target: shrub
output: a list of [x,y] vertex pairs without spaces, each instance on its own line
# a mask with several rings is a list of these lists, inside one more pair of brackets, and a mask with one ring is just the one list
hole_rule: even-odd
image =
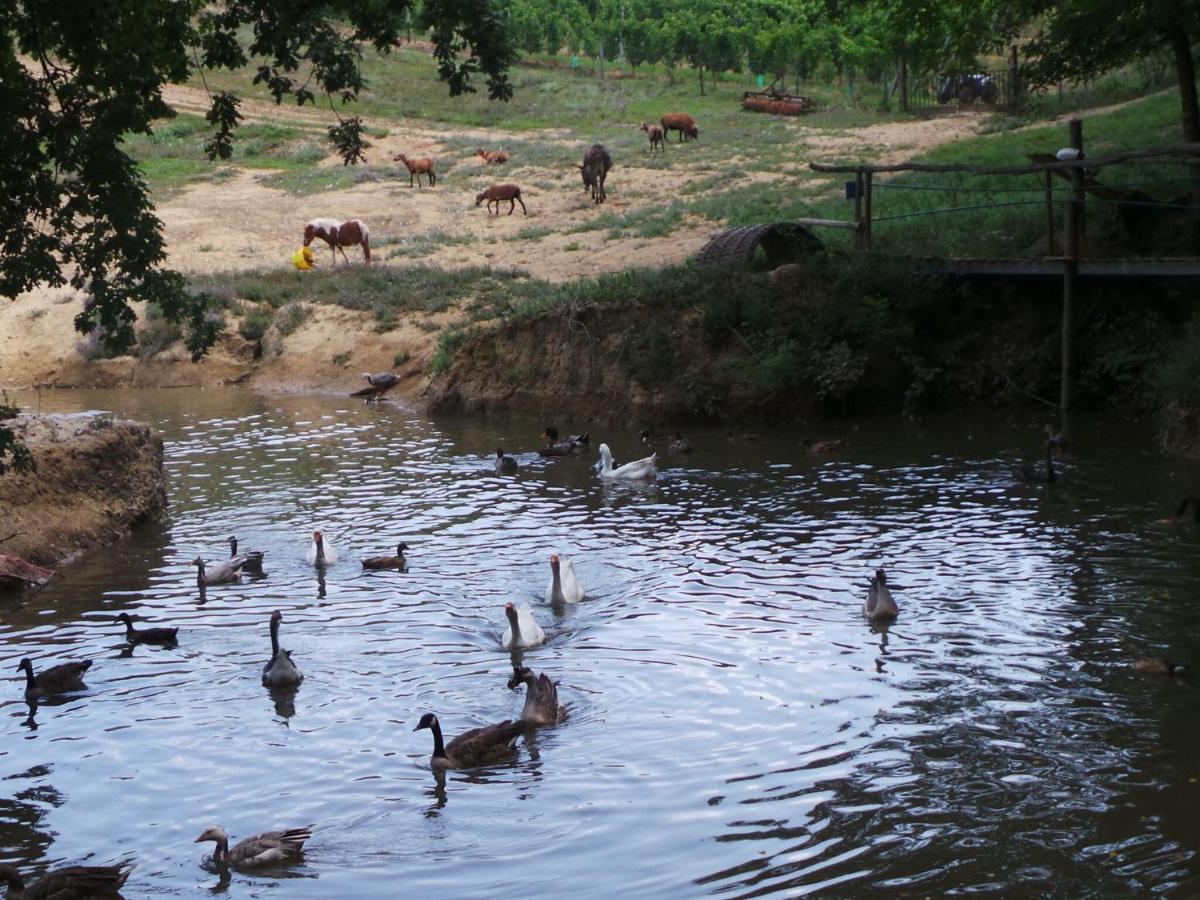
[[256,341],[260,339],[272,322],[273,316],[269,310],[260,308],[251,311],[246,314],[239,324],[239,332],[246,341]]

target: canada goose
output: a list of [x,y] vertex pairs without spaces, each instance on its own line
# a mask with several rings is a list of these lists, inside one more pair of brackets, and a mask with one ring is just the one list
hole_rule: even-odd
[[335,563],[338,557],[335,547],[323,537],[323,533],[319,530],[314,530],[312,534],[312,541],[306,555],[306,559],[309,565],[321,567]]
[[531,609],[526,603],[517,608],[510,601],[505,608],[505,613],[509,623],[502,637],[502,647],[507,650],[529,648],[545,642],[545,634],[534,618]]
[[572,562],[567,558],[554,554],[550,554],[551,578],[546,591],[546,600],[552,604],[577,603],[584,599],[585,594],[575,574]]
[[410,548],[406,543],[398,543],[395,556],[379,556],[362,559],[362,568],[367,569],[405,569],[407,564],[404,551]]
[[514,666],[513,674],[508,682],[508,687],[512,689],[523,683],[527,686],[525,702],[521,718],[525,722],[542,726],[558,724],[565,720],[567,713],[566,707],[558,703],[557,685],[544,673],[535,676],[530,668],[523,666]]
[[599,445],[600,458],[596,465],[596,469],[602,479],[632,480],[654,480],[656,476],[656,453],[648,457],[630,462],[614,469],[611,452],[606,442]]
[[212,826],[203,832],[194,842],[215,841],[216,845],[212,859],[214,864],[221,866],[227,865],[250,867],[288,863],[300,859],[305,842],[311,838],[311,827],[306,827],[266,832],[241,840],[230,849],[226,832],[220,826]]
[[892,597],[888,586],[884,570],[880,568],[876,572],[870,584],[868,595],[863,607],[863,615],[872,622],[887,622],[895,619],[899,613],[899,609]]
[[587,432],[559,440],[559,431],[554,425],[547,425],[543,432],[542,436],[547,445],[538,450],[539,455],[546,457],[555,456],[569,455],[589,443],[590,438]]
[[[245,560],[242,568],[244,572],[256,575],[264,575],[263,566],[264,551],[246,551],[242,555]],[[230,559],[238,558],[238,540],[235,536],[231,536],[227,539],[230,545]]]
[[361,377],[367,382],[368,386],[350,394],[354,397],[364,397],[366,402],[381,400],[385,393],[398,383],[399,378],[396,374],[389,372],[377,373],[373,375],[368,372],[364,372]]
[[1187,674],[1188,665],[1174,663],[1162,658],[1139,658],[1133,662],[1133,668],[1137,671],[1156,675],[1173,676]]
[[25,698],[31,698],[85,689],[83,677],[92,664],[92,659],[65,663],[53,666],[35,675],[30,658],[23,658],[16,669],[26,672]]
[[131,644],[176,644],[178,628],[157,627],[153,628],[137,629],[133,627],[132,620],[128,613],[121,612],[113,622],[124,622],[126,629],[126,640]]
[[277,610],[272,613],[270,623],[270,631],[272,654],[268,663],[264,665],[262,675],[263,686],[274,687],[298,686],[303,680],[303,676],[293,662],[290,653],[279,646],[278,634],[283,615]]
[[208,568],[203,559],[198,557],[190,563],[197,568],[197,585],[202,588],[206,586],[240,582],[242,568],[246,560],[246,556],[235,556],[229,559],[215,563],[212,568]]
[[135,866],[128,861],[115,866],[67,866],[51,870],[27,887],[17,869],[9,865],[0,865],[0,878],[7,882],[9,896],[14,898],[21,897],[27,900],[109,900],[120,897],[119,891],[129,877]]
[[469,730],[445,744],[438,719],[433,713],[424,713],[414,730],[431,729],[434,737],[434,749],[430,762],[435,768],[452,769],[470,768],[487,764],[502,758],[511,753],[523,731],[523,722],[510,720]]
[[845,448],[846,442],[840,439],[816,440],[810,437],[806,437],[801,440],[801,444],[804,448],[813,453],[827,453],[836,451]]
[[506,455],[501,448],[497,448],[495,462],[495,471],[499,474],[515,474],[518,470],[518,463],[514,457]]
[[1047,440],[1045,447],[1046,451],[1046,464],[1044,469],[1033,463],[1025,462],[1014,468],[1013,473],[1018,480],[1031,483],[1054,483],[1056,479],[1056,473],[1053,466],[1052,452],[1056,444],[1051,440]]

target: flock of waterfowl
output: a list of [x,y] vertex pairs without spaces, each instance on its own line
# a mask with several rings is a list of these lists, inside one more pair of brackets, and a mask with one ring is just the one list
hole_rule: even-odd
[[[507,603],[504,611],[507,623],[501,638],[501,648],[514,653],[508,688],[527,687],[521,717],[471,729],[446,742],[436,714],[424,712],[413,730],[431,730],[434,745],[429,764],[438,769],[472,768],[502,760],[511,753],[528,728],[559,725],[567,718],[567,708],[559,700],[556,681],[522,664],[516,653],[543,644],[547,637],[528,604]],[[0,878],[8,883],[10,896],[69,898],[116,897],[134,867],[128,860],[113,866],[69,866],[54,870],[27,886],[15,868],[0,864]],[[216,842],[211,862],[219,868],[230,866],[252,867],[285,864],[298,860],[312,829],[308,827],[269,831],[244,839],[231,847],[225,830],[213,825],[196,838],[196,842]],[[23,658],[17,667],[26,677],[25,699],[33,705],[37,698],[81,690],[92,660],[71,661],[35,673],[31,659]],[[200,594],[209,586],[240,582],[243,574],[264,577],[263,551],[239,551],[237,537],[229,537],[230,557],[210,565],[198,557],[192,561]],[[280,646],[279,635],[283,614],[275,609],[269,619],[271,655],[262,668],[261,683],[270,688],[295,689],[304,679],[290,652]],[[556,553],[549,557],[551,573],[544,597],[556,609],[583,601],[587,596],[569,559]],[[885,628],[901,614],[882,567],[871,578],[861,613],[873,627]],[[596,469],[602,479],[645,481],[656,479],[656,454],[615,467],[609,445],[601,443]],[[124,625],[127,644],[176,645],[179,628],[169,627],[135,628],[132,617],[123,611],[113,621]],[[1066,441],[1047,427],[1045,467],[1025,464],[1013,469],[1017,480],[1054,483],[1053,453],[1066,448]],[[572,455],[587,447],[591,440],[586,433],[561,439],[555,426],[546,426],[539,454],[545,457]],[[339,560],[338,551],[319,529],[313,531],[305,562],[321,570]],[[1158,657],[1135,660],[1134,670],[1168,677],[1183,674],[1187,667]],[[394,554],[361,559],[363,569],[407,569],[406,543],[399,543]],[[646,447],[665,446],[673,453],[690,453],[691,445],[678,432],[665,440],[643,430],[641,437]],[[1200,520],[1200,499],[1186,496],[1170,521]],[[372,387],[358,394],[375,400],[391,386],[383,376],[367,376]],[[518,470],[517,461],[498,448],[495,466],[497,473],[510,474]],[[802,445],[814,452],[828,452],[840,448],[842,442],[805,440]]]

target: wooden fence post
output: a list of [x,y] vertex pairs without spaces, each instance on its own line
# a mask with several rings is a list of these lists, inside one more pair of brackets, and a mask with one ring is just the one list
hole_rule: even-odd
[[864,186],[864,175],[862,169],[856,169],[855,176],[854,221],[855,221],[854,244],[856,250],[863,250],[863,222],[862,218]]
[[1020,76],[1018,49],[1014,43],[1011,48],[1009,63],[1009,90],[1010,94],[1009,101],[1012,112],[1019,112],[1022,106],[1022,88]]
[[1053,185],[1053,173],[1047,171],[1043,173],[1045,189],[1045,217],[1047,241],[1047,255],[1051,257],[1056,256],[1056,242],[1054,224]]
[[864,201],[862,227],[863,250],[870,251],[872,242],[872,197],[873,173],[869,170],[864,173]]
[[903,54],[900,59],[899,77],[900,83],[900,107],[902,112],[909,113],[908,73],[906,60]]

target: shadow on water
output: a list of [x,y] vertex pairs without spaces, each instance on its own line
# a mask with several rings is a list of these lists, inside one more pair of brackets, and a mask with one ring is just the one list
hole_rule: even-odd
[[[1155,523],[1200,485],[1200,467],[1157,458],[1136,424],[1077,421],[1055,485],[1015,484],[1012,465],[1037,454],[1043,422],[985,419],[843,422],[819,434],[845,443],[819,455],[801,446],[807,427],[744,438],[697,430],[688,456],[659,452],[660,480],[652,485],[600,483],[594,451],[549,460],[536,455],[545,421],[426,420],[396,404],[365,405],[339,397],[263,397],[226,389],[42,395],[44,409],[105,405],[156,424],[165,435],[170,515],[124,542],[86,556],[43,592],[0,600],[0,667],[90,657],[89,691],[27,708],[15,676],[0,721],[0,772],[11,798],[0,803],[3,858],[29,870],[60,860],[143,858],[129,885],[129,896],[207,891],[235,896],[392,896],[398,871],[412,895],[490,896],[553,866],[556,893],[639,896],[986,892],[1001,895],[1185,894],[1200,874],[1195,804],[1198,682],[1135,674],[1131,659],[1158,655],[1197,665],[1200,528]],[[520,716],[525,694],[506,685],[518,663],[551,675],[572,713],[563,725],[530,731],[506,763],[464,773],[430,770],[428,735],[409,732],[422,711],[438,711],[450,734]],[[217,820],[235,834],[314,823],[304,865],[283,872],[208,881],[194,848],[160,842],[163,829],[195,834]],[[264,553],[269,577],[197,590],[192,558],[218,559],[229,535]],[[271,611],[280,609],[304,693],[261,687]],[[500,648],[505,603],[530,603],[548,642],[514,653]],[[545,597],[550,552],[571,557],[589,596],[580,604],[551,608]],[[125,610],[138,622],[180,628],[178,647],[126,650],[112,617]],[[867,580],[883,566],[902,613],[893,626],[871,627],[861,615]],[[620,461],[645,456],[637,431],[656,422],[598,433]],[[409,572],[362,572],[360,559],[390,552],[401,539],[412,547]],[[304,561],[314,528],[321,528],[342,556],[321,570]],[[488,469],[498,445],[519,459],[518,476],[500,478]]]

